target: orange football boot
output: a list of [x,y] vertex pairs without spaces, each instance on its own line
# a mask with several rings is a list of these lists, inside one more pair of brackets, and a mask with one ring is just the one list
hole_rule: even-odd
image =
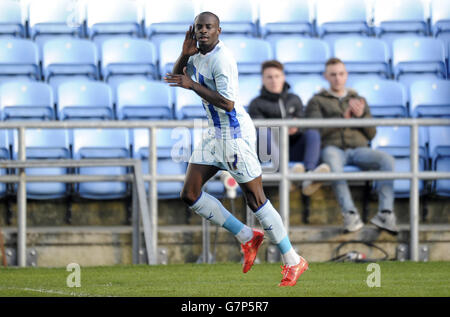
[[302,257],[300,257],[300,261],[299,264],[291,266],[287,266],[287,265],[282,266],[282,271],[283,277],[279,285],[280,286],[292,286],[296,285],[296,283],[301,274],[307,270],[308,268],[308,262]]
[[254,263],[257,253],[258,250],[263,241],[264,237],[264,232],[261,230],[256,229],[252,229],[253,233],[253,236],[251,240],[244,244],[241,244],[241,248],[244,256],[243,271],[243,273],[247,273],[250,270]]

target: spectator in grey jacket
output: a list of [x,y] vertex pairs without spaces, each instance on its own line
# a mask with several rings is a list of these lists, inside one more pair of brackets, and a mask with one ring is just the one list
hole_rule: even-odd
[[[282,64],[275,60],[270,60],[262,63],[262,79],[263,85],[259,96],[252,100],[249,106],[249,114],[254,119],[285,119],[304,118],[303,104],[300,98],[296,95],[289,92],[290,85],[285,81],[284,68]],[[326,164],[318,165],[319,161],[321,148],[319,131],[315,129],[309,129],[305,130],[297,127],[289,127],[289,160],[296,163],[291,170],[298,173],[309,172],[329,172],[331,168]],[[268,140],[268,147],[273,161],[278,162],[279,154],[278,143],[278,139],[274,133],[264,134],[260,128],[259,139]],[[302,184],[302,190],[303,194],[309,196],[319,189],[321,184],[320,182],[305,181]],[[260,153],[261,149],[257,152]]]
[[[330,165],[332,172],[342,172],[345,165],[349,164],[358,166],[363,170],[374,170],[386,172],[394,171],[394,158],[387,153],[369,148],[369,143],[376,134],[376,127],[353,128],[349,127],[343,128],[320,128],[322,147],[322,160]],[[327,118],[371,118],[370,109],[365,99],[354,90],[346,88],[346,83],[348,76],[344,63],[336,58],[330,58],[325,65],[325,77],[330,85],[328,90],[323,89],[311,98],[306,109],[307,117],[316,119]],[[382,180],[377,183],[379,202],[379,212],[370,220],[374,225],[391,233],[396,234],[398,230],[394,208],[393,180]],[[344,229],[350,232],[360,230],[363,225],[351,195],[347,182],[343,180],[333,181],[333,188],[342,211],[344,220]]]

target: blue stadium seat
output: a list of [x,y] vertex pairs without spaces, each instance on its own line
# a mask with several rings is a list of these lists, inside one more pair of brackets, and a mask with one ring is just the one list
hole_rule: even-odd
[[389,58],[390,59],[388,46],[382,41],[378,39],[356,36],[351,36],[338,39],[334,42],[334,56],[338,57],[345,63],[347,71],[351,74],[376,74],[381,77],[388,78],[390,74]]
[[0,38],[0,78],[2,81],[7,80],[15,80],[15,77],[25,78],[35,80],[39,80],[40,78],[39,59],[37,46],[32,41],[23,39],[13,38]]
[[[156,137],[157,141],[157,175],[170,175],[185,174],[191,151],[191,139],[189,130],[185,128],[178,128],[174,129],[158,129]],[[133,158],[142,160],[142,164],[143,174],[149,174],[149,133],[148,129],[135,129],[130,132],[133,136],[131,136],[133,152]],[[157,189],[159,198],[179,198],[180,193],[184,182],[170,181],[172,182],[158,182]],[[146,188],[148,191],[148,183],[146,183]]]
[[102,49],[101,68],[104,80],[109,82],[112,77],[120,77],[139,76],[151,79],[157,79],[156,56],[156,52],[153,43],[143,39],[139,39],[119,37],[107,40],[103,43]]
[[57,112],[59,120],[76,120],[93,119],[97,120],[114,119],[114,115],[111,89],[108,85],[102,82],[86,81],[71,81],[60,84],[59,88],[57,107]]
[[41,82],[34,82],[18,81],[16,82],[9,82],[5,83],[0,86],[0,102],[1,116],[2,120],[24,120],[28,119],[41,120],[53,120],[55,117],[53,105],[53,94],[50,86]]
[[42,64],[44,77],[46,81],[50,81],[53,76],[83,76],[88,78],[97,79],[99,78],[98,63],[98,57],[95,46],[91,41],[73,38],[61,38],[48,41],[43,47],[43,51]]
[[21,6],[19,1],[4,0],[0,2],[0,36],[4,36],[25,37],[25,28],[23,24]]
[[443,43],[439,39],[411,37],[405,37],[394,41],[392,48],[392,58],[393,70],[395,78],[398,79],[407,74],[432,74],[446,79],[445,49]]
[[366,99],[373,117],[408,117],[407,104],[407,93],[404,86],[398,82],[390,80],[371,80],[369,81],[359,81],[352,86],[358,93]]
[[[128,131],[123,129],[74,129],[72,139],[73,155],[74,159],[97,159],[101,160],[112,159],[130,158]],[[113,199],[122,198],[127,195],[127,184],[122,182],[83,182],[75,185],[76,191],[81,197],[92,199]],[[111,167],[80,167],[77,172],[81,175],[122,175],[127,173],[127,167],[113,166]]]
[[182,89],[184,88],[175,87],[174,91],[175,99],[175,116],[178,120],[199,118],[206,119],[206,113],[202,103],[201,98],[197,94],[190,90]]
[[61,35],[83,37],[83,26],[81,6],[71,0],[46,0],[45,5],[39,0],[32,0],[29,5],[29,31],[30,37],[34,40],[44,37],[49,38]]
[[312,98],[314,94],[318,93],[322,89],[328,89],[329,83],[321,76],[299,76],[287,76],[286,80],[291,86],[292,92],[298,95],[302,101],[303,104],[306,108],[308,101]]
[[[8,130],[0,130],[0,161],[3,160],[9,160],[11,159],[10,150],[9,135]],[[6,195],[7,191],[7,184],[5,183],[0,183],[0,197],[4,197]],[[8,170],[4,168],[0,168],[0,175],[6,175]]]
[[288,36],[278,39],[273,42],[274,50],[274,57],[284,65],[286,75],[287,74],[303,74],[307,73],[314,74],[321,74],[324,70],[324,64],[330,57],[330,51],[327,43],[321,39]]
[[167,0],[163,1],[155,0],[150,0],[145,2],[145,21],[146,35],[150,38],[156,35],[163,34],[185,34],[185,33],[193,23],[196,13],[192,0]]
[[[429,140],[429,151],[432,162],[432,170],[439,172],[450,172],[450,126],[428,126]],[[433,190],[437,195],[450,197],[450,180],[447,179],[443,180],[434,180],[432,186]]]
[[410,89],[410,112],[413,117],[450,117],[450,81],[446,80],[423,80],[412,83]]
[[[71,157],[68,134],[67,130],[61,129],[27,129],[25,133],[26,160],[41,159],[50,159],[54,160],[61,159],[70,159]],[[52,199],[61,198],[68,195],[68,189],[66,183],[60,182],[29,182],[26,186],[27,197],[33,199]],[[68,168],[64,167],[42,167],[38,168],[26,168],[24,172],[28,175],[64,175],[68,174]],[[14,138],[12,146],[13,154],[13,159],[18,160],[18,133],[14,130]]]
[[164,119],[173,119],[173,111],[171,93],[169,86],[163,82],[155,81],[150,81],[132,80],[120,84],[117,89],[117,117],[119,120],[154,119],[164,120]]
[[263,37],[269,36],[275,34],[280,34],[284,35],[289,34],[312,36],[314,34],[313,17],[313,7],[310,1],[306,0],[291,0],[281,1],[263,0],[260,4],[260,32]]
[[370,29],[367,22],[368,21],[367,12],[368,10],[364,1],[356,0],[346,0],[342,1],[326,0],[317,0],[316,5],[316,16],[317,30],[319,37],[323,37],[335,34],[339,35],[344,34],[357,34],[370,35]]
[[431,28],[433,36],[438,36],[442,33],[450,33],[450,2],[443,0],[431,0]]
[[243,106],[247,110],[250,103],[253,99],[259,96],[262,86],[261,75],[245,75],[243,76],[239,76],[239,93],[237,103]]
[[380,37],[403,36],[410,34],[428,35],[427,23],[425,15],[425,10],[423,1],[419,0],[376,0],[374,4],[374,22],[376,35]]
[[251,38],[240,36],[235,36],[229,37],[223,40],[224,43],[232,53],[237,63],[238,69],[240,75],[247,74],[260,74],[261,70],[261,63],[270,59],[272,59],[272,51],[270,45],[267,41],[261,39]]
[[87,15],[86,20],[88,37],[92,39],[98,36],[107,35],[127,35],[137,37],[142,35],[140,24],[142,19],[140,16],[140,9],[139,5],[136,1],[120,0],[109,1],[105,0],[98,0],[96,1],[88,1],[86,9]]
[[240,34],[252,36],[257,36],[256,17],[256,11],[251,0],[238,0],[218,1],[200,0],[199,2],[200,12],[207,11],[213,12],[219,17],[222,30],[222,34]]
[[182,46],[185,36],[175,35],[167,36],[160,40],[158,46],[157,44],[158,50],[159,71],[160,77],[164,77],[167,73],[171,73],[175,62],[181,54]]
[[[410,127],[377,127],[377,133],[375,137],[372,141],[372,148],[377,149],[390,154],[395,158],[395,172],[410,172]],[[425,144],[426,144],[426,134],[424,129],[419,129],[419,170],[422,171],[426,169],[426,164],[427,156]],[[399,180],[394,180],[394,192],[396,197],[409,197],[410,193],[410,180],[401,179]],[[419,190],[422,195],[425,189],[424,181],[419,181]]]

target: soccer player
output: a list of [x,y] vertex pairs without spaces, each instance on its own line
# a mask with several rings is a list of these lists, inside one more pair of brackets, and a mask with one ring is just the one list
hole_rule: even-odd
[[[252,267],[258,250],[263,240],[265,231],[272,243],[277,245],[281,253],[284,265],[282,271],[283,277],[279,286],[294,286],[299,277],[308,267],[307,261],[296,253],[291,244],[281,218],[265,195],[262,187],[261,168],[256,152],[256,130],[250,117],[241,105],[235,103],[238,93],[238,76],[237,65],[231,53],[219,39],[221,30],[219,18],[211,12],[202,12],[195,19],[194,24],[186,33],[181,54],[174,65],[172,74],[167,74],[164,80],[172,86],[192,90],[202,98],[202,102],[207,115],[209,126],[208,132],[194,150],[189,162],[185,182],[180,196],[192,211],[233,233],[240,243],[244,255],[243,272],[248,272]],[[247,203],[263,227],[264,231],[250,228],[236,218],[215,198],[202,190],[203,185],[220,170],[227,170],[238,182],[246,198]],[[191,79],[194,74],[197,82]]]

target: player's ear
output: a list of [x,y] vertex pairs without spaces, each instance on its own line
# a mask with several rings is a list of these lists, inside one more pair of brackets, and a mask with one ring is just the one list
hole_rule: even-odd
[[222,30],[221,29],[220,25],[218,28],[218,34],[220,35]]

